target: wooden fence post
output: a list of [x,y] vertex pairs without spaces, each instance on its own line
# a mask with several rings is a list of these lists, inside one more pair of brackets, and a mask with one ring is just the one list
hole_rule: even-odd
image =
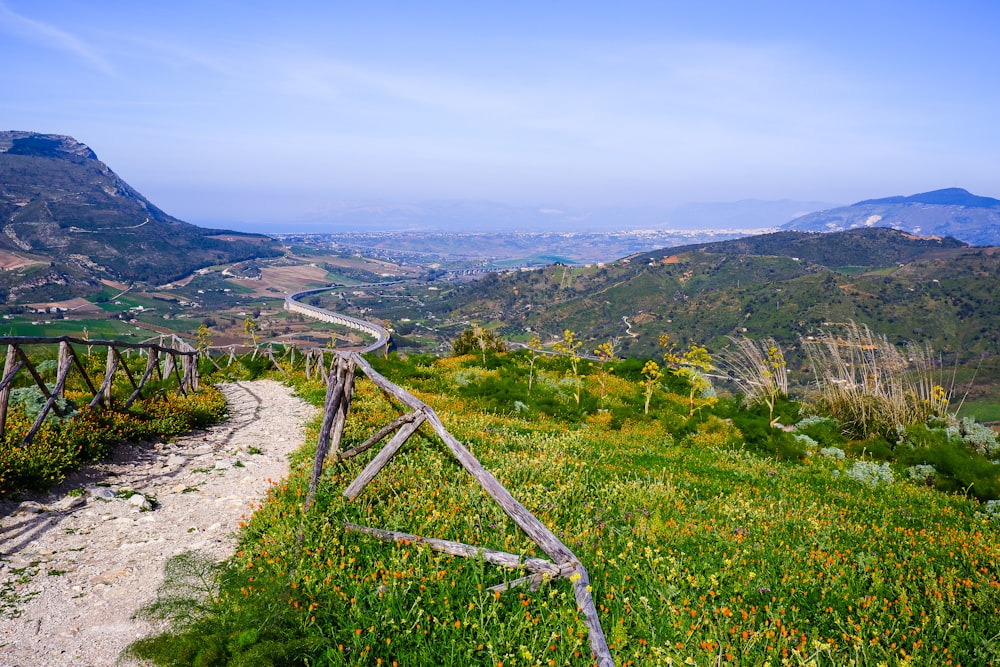
[[96,392],[90,404],[91,409],[95,408],[101,401],[105,406],[110,407],[112,402],[112,386],[113,376],[118,364],[118,358],[113,347],[109,345],[107,354],[105,378],[100,389]]
[[334,422],[330,448],[334,458],[339,458],[340,444],[345,426],[353,394],[353,390],[355,377],[356,365],[352,358],[349,357],[342,361],[346,367],[343,373],[344,391],[343,397],[337,410],[337,414]]
[[[62,369],[66,364],[69,354],[69,347],[67,341],[61,341],[59,345],[58,356],[58,363],[57,368]],[[57,395],[60,398],[64,398],[64,388],[62,388]]]
[[317,447],[309,489],[305,503],[306,508],[310,507],[316,491],[322,472],[322,468],[330,446],[330,435],[334,420],[339,412],[340,405],[343,400],[346,380],[345,375],[341,358],[337,357],[335,361],[335,366],[329,375],[324,408],[324,417],[317,440]]
[[0,444],[2,444],[6,434],[6,420],[9,402],[10,392],[10,385],[13,378],[11,373],[16,373],[14,366],[16,358],[16,349],[14,345],[8,344],[6,359],[3,374],[3,379],[6,383],[0,393]]
[[134,391],[125,404],[126,409],[130,408],[132,404],[139,396],[144,385],[150,378],[155,368],[158,368],[158,350],[155,348],[147,348],[148,359],[145,372]]
[[165,359],[163,365],[161,379],[167,379],[173,374],[176,368],[176,361],[173,353],[167,352],[165,355]]
[[55,406],[57,398],[63,393],[69,370],[72,365],[71,358],[67,358],[59,367],[55,387],[39,414],[34,423],[22,441],[21,446],[24,447],[28,445],[41,427],[49,411]]

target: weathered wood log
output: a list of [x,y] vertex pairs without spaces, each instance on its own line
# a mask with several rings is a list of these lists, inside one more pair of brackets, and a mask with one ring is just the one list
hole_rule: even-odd
[[317,441],[317,446],[312,474],[308,491],[304,506],[306,510],[310,507],[315,496],[322,470],[329,448],[332,423],[343,398],[344,386],[343,382],[334,381],[327,384],[327,391],[324,403],[324,415]]
[[558,563],[571,562],[579,562],[571,550],[507,491],[478,461],[458,440],[447,431],[432,408],[379,374],[359,355],[354,355],[358,366],[375,384],[414,410],[424,413],[428,422],[456,458],[484,489],[531,539],[551,558]]
[[391,439],[347,488],[342,494],[347,498],[353,501],[399,450],[408,438],[413,435],[424,421],[426,417],[421,412],[413,421],[401,427]]
[[3,374],[2,387],[0,390],[0,443],[3,443],[6,433],[6,421],[10,397],[10,386],[17,373],[23,366],[23,362],[16,362],[16,348],[12,345],[8,345]]
[[48,413],[53,407],[58,397],[60,396],[64,389],[69,370],[73,363],[67,358],[59,368],[54,389],[36,419],[36,420],[22,441],[21,447],[27,446],[33,439],[42,425]]
[[490,592],[499,592],[501,593],[516,587],[527,586],[533,591],[537,591],[540,587],[545,575],[539,574],[535,574],[515,579],[485,589]]
[[591,593],[591,586],[588,571],[580,564],[574,573],[569,577],[574,586],[574,593],[578,608],[583,615],[588,629],[589,640],[593,656],[600,667],[614,667],[614,660],[610,652]]
[[392,422],[381,429],[362,444],[343,452],[339,456],[340,461],[347,460],[356,456],[378,443],[388,435],[399,428],[403,425],[411,422],[418,417],[419,412],[411,412],[397,418]]
[[154,369],[158,367],[158,348],[149,348],[146,369],[137,386],[134,391],[124,404],[126,409],[130,408],[132,404],[139,396],[143,388],[152,375]]
[[114,374],[117,369],[119,362],[119,357],[115,354],[115,350],[109,347],[107,356],[105,377],[100,389],[94,396],[88,407],[94,409],[101,401],[107,406],[111,406],[112,394],[112,385]]
[[[68,342],[63,341],[59,344],[58,352],[57,368],[62,368],[65,366],[69,356]],[[57,394],[59,398],[64,398],[64,388]]]
[[205,350],[202,356],[210,361],[214,365],[217,370],[223,370],[222,366],[218,364],[212,356],[210,350]]
[[273,348],[269,345],[267,352],[268,356],[270,360],[277,370],[278,370],[286,377],[290,376],[289,375],[288,371],[281,365],[275,357],[273,352]]
[[185,381],[186,377],[186,372],[183,378],[181,374],[180,367],[176,362],[173,352],[170,356],[173,368],[172,373],[167,373],[168,377],[172,374],[178,382],[178,388],[177,395],[187,395],[188,392]]
[[[153,365],[154,371],[161,382],[164,380],[165,373],[161,361],[161,356],[159,350],[148,350],[148,353],[151,359],[155,356],[155,361]],[[169,360],[169,352],[166,355]]]
[[168,353],[164,356],[166,357],[163,364],[163,370],[161,376],[161,380],[168,378],[172,375],[176,366],[174,358],[172,353]]
[[340,445],[347,419],[353,394],[356,366],[352,358],[348,357],[344,359],[345,368],[343,372],[344,392],[343,397],[338,407],[332,430],[330,449],[332,457],[339,460]]
[[13,346],[8,346],[7,355],[2,378],[0,381],[0,391],[8,389],[13,380],[24,365],[23,361],[17,361],[16,351]]
[[559,567],[550,561],[487,549],[463,543],[432,538],[427,538],[401,532],[378,529],[345,522],[343,527],[349,532],[357,532],[372,536],[384,541],[393,543],[404,541],[419,545],[426,545],[434,551],[469,558],[481,558],[487,562],[514,569],[522,569],[530,572],[556,577],[560,576]]
[[191,362],[190,358],[185,356],[181,358],[181,365],[182,371],[181,384],[184,388],[186,393],[188,391],[193,391],[191,373]]

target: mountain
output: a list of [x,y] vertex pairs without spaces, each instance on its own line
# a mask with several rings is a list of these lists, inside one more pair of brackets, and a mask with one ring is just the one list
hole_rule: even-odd
[[[115,174],[90,148],[68,136],[4,130],[0,135],[0,249],[5,255],[23,256],[29,264],[50,264],[40,282],[70,284],[82,287],[102,279],[164,283],[208,265],[281,254],[274,242],[265,236],[206,229],[178,220],[157,208]],[[2,287],[12,288],[10,276]]]
[[840,207],[801,216],[783,225],[782,229],[804,231],[824,232],[873,227],[889,227],[914,234],[928,236],[950,236],[974,245],[1000,245],[1000,200],[974,195],[961,188],[949,188],[908,196],[897,196],[862,201],[848,206]]

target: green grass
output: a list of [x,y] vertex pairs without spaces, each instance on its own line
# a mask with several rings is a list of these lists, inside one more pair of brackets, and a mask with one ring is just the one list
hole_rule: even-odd
[[[0,320],[0,330],[4,335],[17,336],[53,336],[68,335],[82,337],[83,327],[87,328],[88,336],[92,339],[112,339],[120,337],[123,333],[136,331],[134,325],[119,321],[102,318],[88,319],[74,319],[56,320],[44,315],[37,315],[32,317],[12,316],[6,320]],[[34,321],[46,321],[44,325],[33,324]]]
[[[521,358],[513,354],[478,365],[476,357],[379,362],[379,369],[432,405],[448,427],[510,491],[579,556],[591,575],[592,592],[617,665],[987,665],[1000,663],[996,618],[1000,611],[1000,523],[977,501],[909,482],[899,466],[893,483],[867,487],[851,477],[853,462],[817,455],[780,460],[746,450],[734,423],[710,414],[685,422],[665,418],[680,405],[686,413],[686,396],[657,395],[656,414],[644,419],[636,383],[612,376],[607,411],[581,414],[555,381],[527,398],[528,411],[519,413],[503,399],[457,388],[515,385],[524,378]],[[167,665],[591,665],[587,634],[567,581],[548,581],[536,592],[518,588],[497,595],[485,589],[519,575],[478,561],[441,556],[407,543],[386,544],[344,530],[343,521],[457,541],[535,557],[545,557],[481,491],[426,428],[410,441],[355,502],[339,494],[371,458],[327,465],[315,506],[307,514],[301,509],[311,461],[309,447],[299,453],[290,476],[275,486],[241,532],[239,550],[207,593],[196,593],[172,615],[174,631],[139,642],[135,651]],[[370,382],[359,380],[343,445],[358,444],[397,412]],[[300,385],[316,401],[323,395],[316,385]],[[502,395],[525,398],[513,386]],[[562,402],[561,410],[538,407]]]
[[960,412],[961,416],[970,416],[982,422],[1000,422],[1000,402],[991,399],[970,400],[964,403]]

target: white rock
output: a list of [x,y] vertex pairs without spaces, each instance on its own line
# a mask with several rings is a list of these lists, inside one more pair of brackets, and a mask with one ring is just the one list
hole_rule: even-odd
[[82,506],[86,503],[86,498],[81,495],[79,496],[66,496],[52,505],[52,509],[59,511],[67,511],[74,508]]

